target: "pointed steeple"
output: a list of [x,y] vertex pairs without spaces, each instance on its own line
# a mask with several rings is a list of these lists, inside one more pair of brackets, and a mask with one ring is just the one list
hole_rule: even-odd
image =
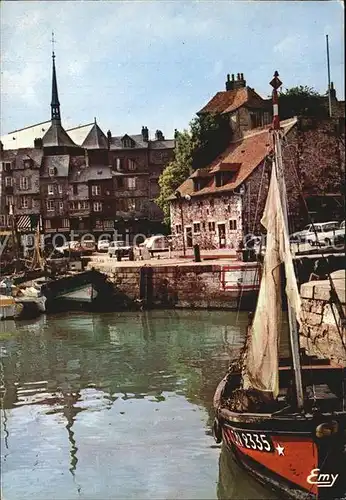
[[58,97],[58,91],[56,74],[55,61],[54,42],[55,44],[54,36],[54,32],[52,32],[52,89],[51,112],[51,117],[52,121],[54,120],[61,121],[60,110],[60,105]]
[[54,40],[54,33],[52,33],[52,43],[53,47],[52,54],[52,89],[51,112],[51,126],[45,134],[42,139],[44,147],[78,147],[72,140],[61,125],[60,105],[58,97],[58,91],[56,73],[55,63]]

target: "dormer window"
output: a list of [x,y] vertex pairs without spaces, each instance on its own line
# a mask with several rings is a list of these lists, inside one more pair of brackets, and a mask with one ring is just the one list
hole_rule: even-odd
[[208,183],[209,179],[208,178],[204,178],[196,177],[198,178],[194,178],[194,192],[199,191],[206,187]]
[[130,136],[126,135],[121,139],[122,145],[125,148],[133,148],[135,146],[135,142],[134,141]]
[[56,175],[56,167],[49,167],[49,172],[48,170],[49,176],[51,176],[52,177]]
[[216,172],[215,177],[215,185],[216,187],[220,187],[224,186],[230,182],[232,182],[234,180],[236,173],[234,172],[222,171],[220,172]]

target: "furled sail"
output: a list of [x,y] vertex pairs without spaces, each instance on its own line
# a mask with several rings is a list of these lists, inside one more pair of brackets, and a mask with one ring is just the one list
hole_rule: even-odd
[[286,226],[279,186],[276,166],[273,164],[268,195],[261,223],[267,230],[267,239],[262,278],[256,310],[252,326],[249,334],[243,369],[243,389],[255,389],[272,393],[275,398],[278,394],[279,384],[278,363],[282,313],[281,302],[280,265],[284,261],[286,278],[286,292],[289,303],[299,322],[300,312],[300,300]]

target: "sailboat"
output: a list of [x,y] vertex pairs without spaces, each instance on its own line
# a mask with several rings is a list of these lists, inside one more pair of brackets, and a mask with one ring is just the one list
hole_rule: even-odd
[[[231,365],[226,375],[218,385],[214,397],[215,419],[213,429],[216,442],[223,442],[227,451],[231,453],[244,468],[259,481],[280,492],[280,498],[313,499],[346,499],[346,400],[344,367],[333,364],[329,361],[308,357],[300,350],[298,329],[303,317],[289,240],[287,203],[281,144],[282,136],[278,113],[278,98],[277,89],[282,85],[276,71],[272,80],[274,117],[271,131],[274,156],[266,204],[261,222],[267,231],[267,244],[257,305],[252,323],[248,327],[244,349],[239,359]],[[290,359],[279,359],[280,334],[282,330],[281,271],[283,266],[285,276],[291,355]]]

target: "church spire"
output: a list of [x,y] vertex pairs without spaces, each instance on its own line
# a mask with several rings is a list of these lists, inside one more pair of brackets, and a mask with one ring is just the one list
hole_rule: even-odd
[[58,91],[56,74],[55,61],[54,42],[55,44],[54,36],[54,32],[52,32],[52,89],[51,112],[51,119],[55,121],[61,121],[60,110],[60,105],[58,97]]

